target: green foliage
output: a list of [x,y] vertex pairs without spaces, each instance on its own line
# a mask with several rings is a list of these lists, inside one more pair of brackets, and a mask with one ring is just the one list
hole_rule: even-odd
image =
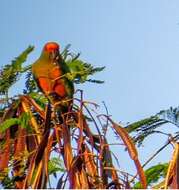
[[23,112],[19,118],[19,125],[23,128],[28,128],[29,124],[30,116],[30,114],[24,112],[24,114]]
[[23,128],[27,128],[28,126],[28,124],[30,117],[27,113],[23,113],[19,118],[11,118],[7,119],[3,122],[0,124],[0,133],[2,133],[12,126],[17,125],[19,125]]
[[87,81],[90,82],[99,83],[103,83],[104,81],[88,79],[88,76],[91,75],[96,74],[94,73],[102,71],[105,67],[98,67],[94,68],[91,64],[84,63],[83,61],[76,59],[78,60],[69,60],[67,61],[67,65],[68,65],[71,72],[71,73],[68,74],[70,75],[67,75],[68,78],[78,84],[79,83],[83,83]]
[[37,104],[43,108],[45,108],[45,106],[48,102],[47,98],[42,94],[41,94],[37,92],[30,92],[32,93],[28,94],[30,97],[34,99]]
[[67,45],[65,49],[63,50],[62,55],[63,58],[67,65],[69,66],[70,72],[67,76],[68,78],[78,84],[86,82],[86,81],[101,84],[99,83],[104,83],[104,81],[92,79],[88,79],[88,77],[104,70],[105,67],[94,67],[90,64],[85,62],[80,59],[79,60],[80,55],[79,53],[77,54],[72,53],[69,49],[70,49],[70,45]]
[[5,130],[11,127],[11,126],[20,124],[20,122],[19,118],[11,118],[6,120],[0,124],[0,133],[3,133],[5,131],[7,131]]
[[130,133],[136,131],[143,126],[149,125],[147,126],[149,126],[157,122],[159,119],[157,116],[152,116],[148,118],[146,118],[141,120],[128,125],[128,126],[125,127],[125,129],[128,130],[126,131]]
[[32,93],[38,91],[38,88],[36,83],[34,79],[31,71],[29,70],[26,75],[26,79],[25,84],[26,89],[24,89],[24,93],[27,94]]
[[167,123],[170,123],[177,127],[179,127],[179,107],[175,108],[171,108],[173,107],[170,108],[166,110],[162,110],[158,113],[155,115],[130,124],[125,127],[126,130],[130,133],[134,132],[135,134],[133,138],[134,140],[138,145],[138,146],[142,145],[143,141],[150,135],[156,133],[163,133],[160,131],[156,129]]
[[175,107],[177,108],[170,107],[169,109],[165,110],[161,110],[157,115],[158,117],[166,121],[175,125],[175,126],[179,127],[179,107]]
[[6,178],[5,176],[1,182],[1,186],[2,185],[4,189],[15,189],[15,185],[14,180],[9,177],[10,176],[6,176]]
[[[147,182],[148,186],[152,185],[157,182],[158,182],[158,181],[161,177],[165,177],[167,172],[168,167],[168,163],[164,163],[162,164],[158,164],[151,167],[145,171],[146,179],[147,177]],[[133,188],[137,189],[141,188],[141,186],[140,182],[137,182],[134,186]]]
[[161,119],[156,115],[157,116],[152,116],[149,118],[144,119],[133,123],[125,127],[125,128],[129,133],[134,132],[135,132],[135,134],[133,138],[134,142],[135,142],[139,145],[137,146],[141,146],[145,138],[154,133],[156,133],[155,129],[168,122],[162,119]]
[[22,64],[26,61],[28,54],[33,51],[34,47],[33,46],[29,46],[26,50],[21,53],[20,55],[13,60],[12,60],[11,64],[8,64],[4,66],[0,72],[0,95],[2,95],[7,94],[8,90],[19,78],[21,74],[21,73],[25,72],[28,68],[22,68]]
[[52,174],[56,177],[56,173],[59,172],[64,172],[65,170],[62,164],[62,161],[57,157],[53,157],[49,160],[48,165],[48,169],[49,175],[53,175]]

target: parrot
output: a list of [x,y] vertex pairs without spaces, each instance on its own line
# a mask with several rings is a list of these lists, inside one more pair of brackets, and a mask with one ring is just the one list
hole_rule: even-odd
[[61,114],[67,113],[71,108],[72,106],[74,91],[74,85],[72,81],[67,78],[66,74],[70,72],[69,68],[65,62],[60,54],[60,46],[58,43],[54,42],[47,42],[44,46],[41,53],[40,57],[32,64],[32,74],[39,88],[53,106],[58,108],[58,113],[60,109]]

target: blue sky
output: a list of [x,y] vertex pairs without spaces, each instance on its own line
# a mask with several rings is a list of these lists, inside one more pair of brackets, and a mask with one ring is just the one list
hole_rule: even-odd
[[27,2],[22,0],[14,1],[7,0],[1,2],[0,11],[1,33],[0,37],[1,45],[0,65],[7,63],[16,56],[30,44],[35,45],[36,49],[31,55],[28,61],[30,63],[34,61],[38,56],[45,42],[52,40],[59,42],[63,48],[68,43],[72,44],[72,50],[82,53],[82,58],[87,61],[97,66],[106,66],[106,70],[96,77],[106,80],[106,84],[99,86],[88,84],[85,89],[89,99],[93,99],[98,102],[105,101],[108,106],[111,113],[116,120],[126,121],[133,121],[152,114],[169,107],[178,105],[178,85],[179,77],[178,72],[179,66],[178,62],[179,38],[179,20],[178,1],[154,0],[147,1],[139,0],[135,1],[125,0],[99,1],[93,0],[88,0],[84,1],[80,0],[73,1],[67,0],[54,0],[52,4],[47,0],[32,0]]
[[[0,1],[0,21],[1,25],[0,34],[1,49],[0,58],[0,65],[7,64],[30,44],[35,45],[35,50],[30,56],[26,64],[31,63],[37,59],[45,42],[50,41],[56,41],[60,43],[62,48],[70,42],[73,51],[82,53],[82,58],[96,66],[107,66],[103,73],[96,75],[97,78],[105,80],[105,84],[99,85],[87,84],[81,87],[85,90],[85,95],[86,99],[94,101],[100,104],[104,100],[108,107],[110,113],[116,121],[131,122],[138,120],[156,113],[163,109],[167,109],[171,106],[179,106],[179,73],[179,6],[178,0],[111,0],[55,0],[51,1],[47,0],[34,0],[28,1],[20,0],[16,1],[8,0]],[[14,94],[22,85],[21,81],[12,91]]]

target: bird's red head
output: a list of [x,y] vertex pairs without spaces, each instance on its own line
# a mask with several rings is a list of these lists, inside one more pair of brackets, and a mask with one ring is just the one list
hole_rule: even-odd
[[58,46],[60,45],[55,42],[49,42],[45,44],[44,49],[45,51],[50,52],[59,51],[60,46]]

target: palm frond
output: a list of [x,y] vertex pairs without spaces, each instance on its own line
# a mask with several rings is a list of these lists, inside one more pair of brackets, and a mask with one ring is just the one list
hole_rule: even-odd
[[135,133],[134,138],[133,136],[135,142],[138,143],[138,146],[142,145],[144,139],[150,135],[156,133],[160,133],[156,129],[167,123],[170,123],[177,127],[179,127],[179,107],[173,108],[172,107],[166,110],[162,110],[158,113],[155,115],[148,118],[143,119],[139,121],[129,124],[124,128],[130,133],[134,132]]

